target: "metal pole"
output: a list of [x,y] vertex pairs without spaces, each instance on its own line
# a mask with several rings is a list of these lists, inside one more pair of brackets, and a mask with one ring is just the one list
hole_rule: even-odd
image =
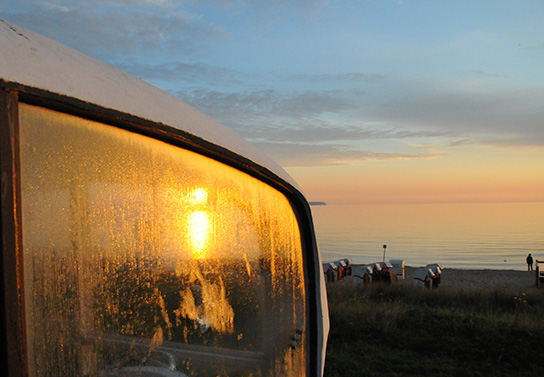
[[387,246],[385,243],[383,246],[384,251],[383,252],[383,261],[385,264],[385,255]]

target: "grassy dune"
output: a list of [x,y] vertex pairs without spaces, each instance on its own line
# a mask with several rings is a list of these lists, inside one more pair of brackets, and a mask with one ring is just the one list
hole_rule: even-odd
[[357,288],[344,284],[332,284],[328,288],[331,327],[329,337],[325,370],[325,377],[346,376],[513,376],[544,376],[544,292],[535,289],[522,292],[495,290],[425,290],[403,285],[375,285]]

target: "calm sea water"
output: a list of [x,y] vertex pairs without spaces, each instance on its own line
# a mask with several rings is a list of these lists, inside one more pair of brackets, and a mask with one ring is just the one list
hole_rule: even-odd
[[451,268],[526,269],[525,257],[531,252],[535,259],[544,260],[544,203],[479,203],[475,204],[410,204],[378,205],[338,205],[312,206],[312,210],[320,252],[324,262],[331,261],[347,257],[353,259],[354,263],[371,263],[383,260],[383,244],[387,245],[385,259],[404,259],[407,266],[421,266],[437,262]]

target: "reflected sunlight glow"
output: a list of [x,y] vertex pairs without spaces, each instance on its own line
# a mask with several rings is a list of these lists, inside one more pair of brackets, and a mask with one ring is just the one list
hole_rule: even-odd
[[206,189],[202,188],[198,188],[191,192],[191,193],[189,197],[189,200],[191,204],[197,205],[206,204],[208,196],[208,193]]
[[197,259],[202,259],[206,257],[206,247],[208,242],[209,228],[210,222],[208,213],[204,211],[195,211],[189,215],[188,221],[189,235],[190,240],[193,247],[193,257]]
[[[171,365],[179,365],[189,375],[278,375],[294,377],[307,374],[305,369],[310,359],[306,333],[308,308],[301,236],[298,220],[289,200],[283,193],[244,172],[201,155],[122,129],[22,103],[19,107],[21,160],[21,202],[23,238],[25,330],[28,355],[25,362],[30,375],[38,377],[54,375],[112,375],[112,368],[153,373],[146,368],[146,361],[166,354],[157,348],[169,343],[175,351]],[[131,164],[126,165],[126,156],[131,156]],[[88,140],[93,140],[93,147],[89,149]]]

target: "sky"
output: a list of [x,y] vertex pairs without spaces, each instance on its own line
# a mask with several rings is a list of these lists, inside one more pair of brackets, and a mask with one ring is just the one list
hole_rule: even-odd
[[541,0],[229,0],[10,0],[0,2],[0,18],[49,37],[139,77],[185,101],[237,132],[277,161],[294,178],[310,201],[323,201],[328,204],[544,201],[544,10]]

